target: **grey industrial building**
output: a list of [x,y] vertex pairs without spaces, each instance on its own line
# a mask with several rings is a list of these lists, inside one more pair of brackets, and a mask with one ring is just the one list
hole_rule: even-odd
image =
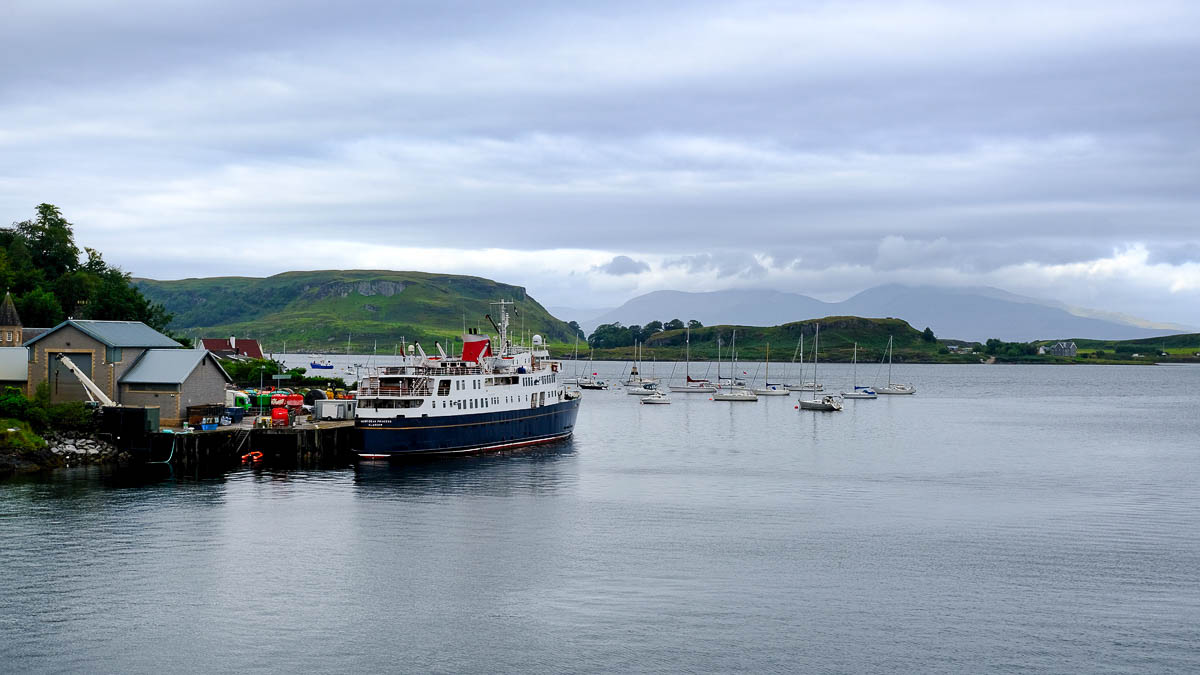
[[[186,417],[186,408],[191,405],[224,403],[224,390],[230,379],[215,356],[205,350],[184,350],[179,343],[140,322],[70,319],[25,342],[23,348],[27,365],[24,386],[25,393],[31,397],[41,383],[48,382],[51,400],[55,402],[89,399],[87,393],[74,374],[58,360],[59,353],[68,358],[112,400],[123,405],[160,407],[160,422],[165,426],[176,426]],[[0,377],[8,377],[4,368],[6,356],[0,356]]]

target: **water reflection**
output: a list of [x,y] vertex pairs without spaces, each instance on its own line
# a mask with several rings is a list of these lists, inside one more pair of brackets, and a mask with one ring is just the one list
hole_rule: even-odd
[[502,453],[393,462],[360,462],[355,470],[354,484],[358,494],[365,497],[408,499],[432,495],[510,496],[523,493],[538,496],[555,494],[576,485],[578,475],[575,466],[578,456],[574,439],[545,445]]

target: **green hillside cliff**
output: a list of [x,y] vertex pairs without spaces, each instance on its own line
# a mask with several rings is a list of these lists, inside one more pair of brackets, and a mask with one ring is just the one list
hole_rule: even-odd
[[574,332],[563,322],[554,318],[522,288],[478,277],[403,271],[343,270],[287,272],[264,278],[244,277],[215,277],[163,281],[135,278],[136,287],[150,300],[162,304],[173,316],[170,329],[194,337],[226,337],[231,335],[259,339],[267,350],[296,352],[344,352],[348,335],[353,353],[369,353],[378,345],[379,352],[391,352],[402,338],[431,346],[434,339],[449,343],[458,338],[464,326],[494,333],[484,316],[495,311],[488,303],[499,299],[514,300],[517,309],[510,322],[515,338],[517,333],[541,334],[551,343],[565,344],[574,340]]

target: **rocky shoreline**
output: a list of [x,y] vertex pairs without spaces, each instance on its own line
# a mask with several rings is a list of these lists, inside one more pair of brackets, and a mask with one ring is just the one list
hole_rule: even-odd
[[0,450],[0,476],[34,472],[64,467],[104,464],[129,460],[128,454],[120,451],[112,444],[94,435],[71,433],[50,433],[44,437],[46,447],[35,450],[12,451]]

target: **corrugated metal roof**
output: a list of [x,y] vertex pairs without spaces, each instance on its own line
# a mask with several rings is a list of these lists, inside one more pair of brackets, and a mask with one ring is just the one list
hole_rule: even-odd
[[28,346],[67,325],[71,325],[109,347],[143,347],[147,348],[162,347],[181,347],[179,343],[151,328],[142,322],[127,321],[79,320],[68,319],[43,334],[27,340],[24,344]]
[[28,350],[23,347],[0,348],[0,381],[26,381],[28,376]]
[[120,379],[119,383],[140,384],[181,384],[195,369],[206,355],[212,358],[227,380],[230,379],[215,357],[206,350],[182,349],[148,349],[138,360]]

